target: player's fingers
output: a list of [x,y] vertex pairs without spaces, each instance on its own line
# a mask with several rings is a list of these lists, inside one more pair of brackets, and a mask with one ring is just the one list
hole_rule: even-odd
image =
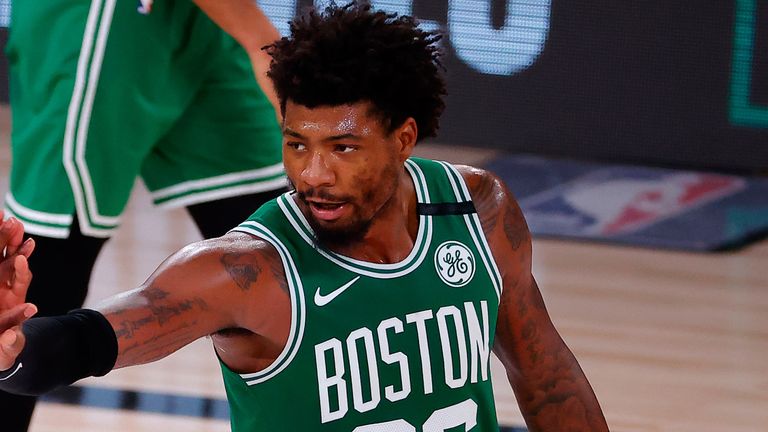
[[[29,284],[32,276],[28,266],[27,258],[29,257],[34,249],[35,245],[33,239],[28,239],[19,249],[18,254],[0,260],[0,288],[13,288],[15,283],[18,279],[18,283],[15,284],[17,291],[20,286]],[[23,293],[27,292],[24,289]]]
[[6,330],[20,325],[25,321],[37,313],[37,307],[30,303],[22,303],[11,308],[5,311],[0,312],[0,333]]
[[7,289],[11,288],[13,285],[13,281],[16,275],[15,274],[16,270],[15,269],[16,257],[0,259],[0,290]]
[[27,258],[22,255],[18,255],[14,257],[13,268],[13,272],[10,283],[10,289],[15,296],[23,301],[26,297],[27,291],[32,279],[32,274],[29,268]]
[[4,259],[0,261],[0,293],[4,290],[10,289],[13,285],[13,280],[15,276],[15,268],[14,264],[15,260],[11,259]]
[[0,230],[0,248],[6,248],[6,256],[10,256],[16,253],[23,240],[24,229],[22,224],[16,219],[12,217],[4,221]]
[[3,332],[0,336],[0,370],[7,370],[15,363],[16,359],[23,349],[25,344],[25,339],[20,326],[16,326]]
[[34,239],[28,237],[21,245],[16,253],[16,254],[21,255],[27,258],[29,258],[34,250],[36,245]]
[[0,222],[0,252],[2,252],[8,245],[12,234],[12,230],[13,220],[11,219],[2,219]]

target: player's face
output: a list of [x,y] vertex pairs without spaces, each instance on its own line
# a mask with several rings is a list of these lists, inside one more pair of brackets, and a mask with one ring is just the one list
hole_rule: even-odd
[[399,183],[404,161],[402,147],[396,133],[387,133],[377,118],[369,114],[369,103],[309,108],[293,103],[289,100],[286,104],[283,128],[283,150],[284,162],[288,176],[295,188],[302,207],[320,242],[326,245],[342,245],[361,240],[377,216],[381,215],[391,202]]

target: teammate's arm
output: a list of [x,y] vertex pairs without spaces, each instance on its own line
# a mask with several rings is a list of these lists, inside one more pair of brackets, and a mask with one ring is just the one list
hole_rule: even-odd
[[265,14],[258,6],[255,0],[192,0],[204,12],[220,27],[242,45],[249,55],[259,85],[274,107],[279,118],[281,112],[277,96],[271,81],[266,75],[272,58],[261,48],[272,43],[280,38],[280,34]]
[[531,236],[519,205],[500,179],[486,171],[463,167],[462,172],[467,181],[484,230],[502,276],[503,286],[493,350],[505,367],[509,381],[515,393],[522,413],[530,431],[608,431],[607,425],[596,397],[577,361],[556,330],[547,312],[541,294],[531,271]]

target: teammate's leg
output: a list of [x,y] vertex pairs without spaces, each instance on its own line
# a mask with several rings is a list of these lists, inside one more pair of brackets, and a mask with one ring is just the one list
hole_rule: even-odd
[[[13,26],[7,48],[11,81],[11,104],[13,120],[10,189],[5,201],[9,213],[22,221],[39,244],[29,264],[35,274],[27,298],[37,304],[41,315],[64,313],[83,304],[94,262],[106,239],[119,224],[119,219],[145,155],[175,121],[195,94],[202,79],[168,67],[179,45],[170,24],[187,22],[188,13],[162,11],[173,6],[165,1],[158,12],[147,17],[137,14],[134,2],[48,0],[44,2],[16,2],[12,11]],[[27,430],[35,399],[0,394],[1,430],[5,432],[23,432]],[[67,274],[67,286],[61,284],[61,274]],[[40,29],[46,29],[46,38],[40,38]]]
[[[86,297],[93,268],[98,255],[107,239],[84,236],[80,231],[76,221],[72,226],[70,235],[66,240],[35,235],[30,235],[36,242],[35,252],[29,260],[30,267],[35,273],[27,294],[27,301],[34,303],[39,308],[38,316],[47,316],[64,314],[71,310],[82,307]],[[62,275],[66,275],[67,279],[66,285],[61,283]],[[45,271],[34,271],[40,269]]]
[[210,22],[201,19],[194,31],[198,34],[210,34],[216,50],[199,58],[201,65],[194,70],[196,74],[204,76],[202,84],[187,109],[144,162],[141,174],[157,205],[172,207],[186,206],[203,236],[208,238],[222,235],[245,220],[262,204],[285,191],[287,183],[281,159],[282,134],[272,106],[256,82],[249,58],[245,52],[232,38]]
[[210,202],[206,202],[187,206],[187,210],[204,238],[211,238],[220,236],[244,221],[261,205],[284,192],[288,189],[280,189],[265,192],[227,198]]

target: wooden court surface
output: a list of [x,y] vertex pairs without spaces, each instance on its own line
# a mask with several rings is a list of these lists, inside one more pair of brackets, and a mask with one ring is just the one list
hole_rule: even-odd
[[[700,254],[585,243],[535,239],[534,244],[534,272],[554,322],[580,362],[596,391],[612,432],[768,432],[768,244],[766,240],[734,253]],[[171,252],[199,237],[184,210],[164,211],[154,208],[142,186],[138,184],[118,234],[108,243],[98,261],[87,305],[97,304],[99,299],[137,285]],[[210,341],[204,339],[155,364],[116,371],[103,378],[84,380],[86,385],[224,399],[224,391]],[[226,421],[77,407],[46,403],[37,409],[31,432],[56,432],[229,431]],[[494,383],[500,420],[504,425],[524,425],[503,372],[495,362]],[[477,163],[491,156],[493,152],[425,145],[418,154],[458,162]],[[0,107],[0,192],[6,192],[9,161],[7,109]]]

